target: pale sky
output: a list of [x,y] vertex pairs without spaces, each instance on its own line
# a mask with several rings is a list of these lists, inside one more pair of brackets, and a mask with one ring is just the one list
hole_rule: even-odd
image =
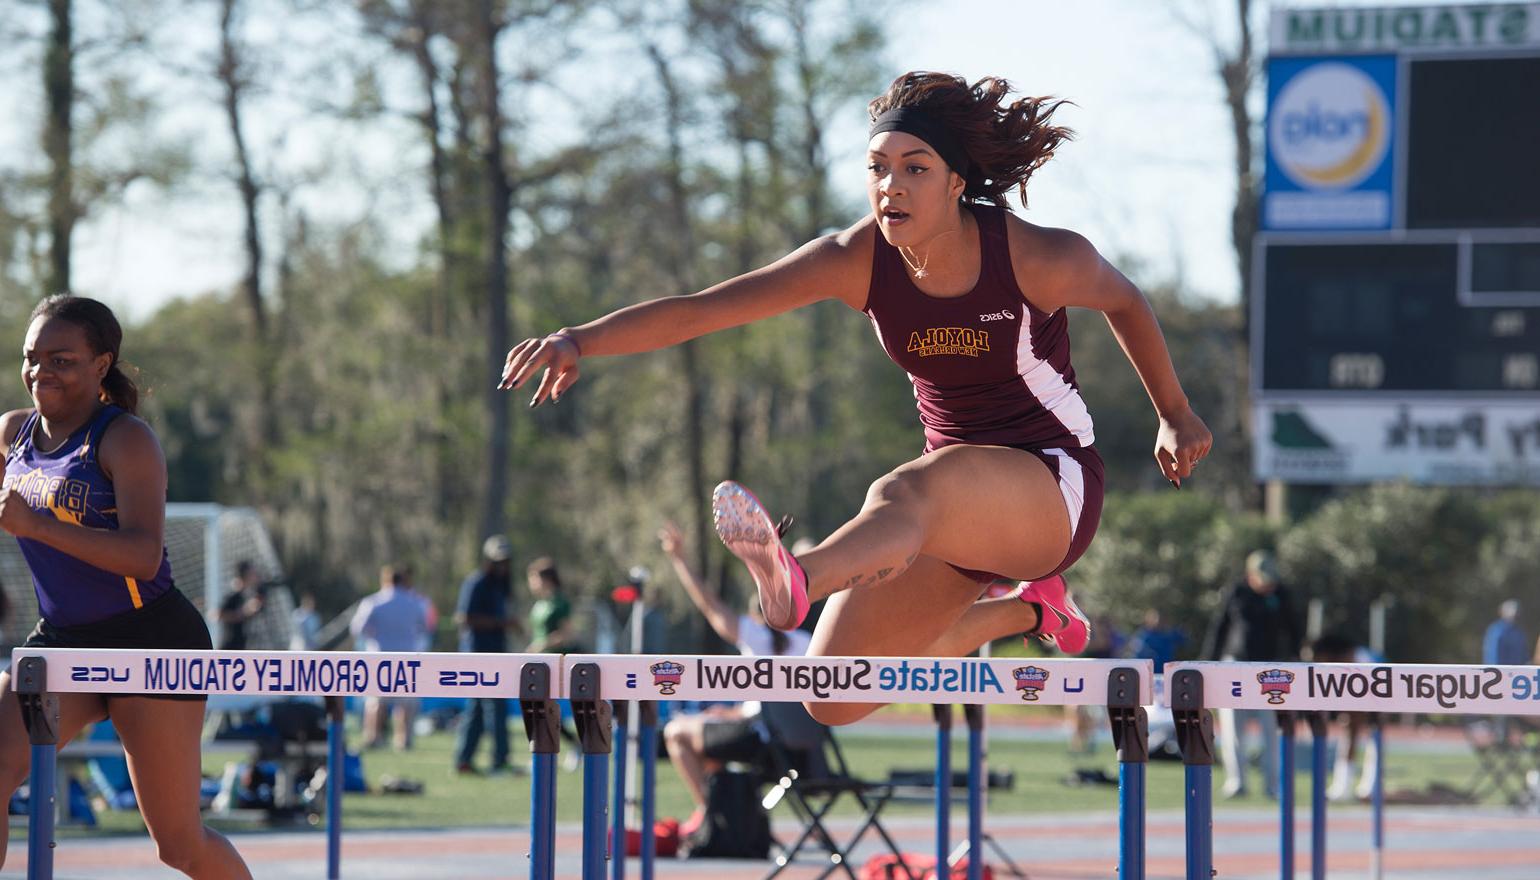
[[[1061,122],[1075,128],[1079,137],[1038,173],[1031,187],[1030,220],[1079,230],[1139,279],[1184,278],[1189,290],[1214,299],[1233,300],[1238,283],[1227,231],[1233,195],[1232,144],[1211,49],[1172,15],[1170,4],[1153,0],[951,0],[899,9],[888,22],[890,75],[910,69],[944,70],[968,77],[1002,75],[1027,94],[1051,94],[1076,102],[1062,112]],[[93,217],[76,229],[76,289],[141,318],[168,299],[233,286],[241,274],[239,207],[233,185],[211,178],[173,199],[148,186],[133,186],[123,204]],[[431,220],[415,157],[394,149],[350,150],[338,123],[289,125],[286,119],[304,119],[299,110],[253,121],[253,148],[292,173],[330,157],[356,179],[374,182],[367,199],[378,214],[397,218],[391,230],[407,255]],[[858,207],[862,204],[865,117],[861,107],[853,107],[848,124],[836,124],[831,134],[835,186]],[[229,155],[228,140],[211,93],[187,93],[182,110],[174,128],[196,139],[211,166]],[[364,198],[342,183],[300,190],[307,210],[335,222],[363,209]],[[17,94],[15,80],[0,101],[25,108],[22,118],[34,119],[40,96]],[[0,144],[36,150],[36,138],[0,132]],[[1208,6],[1227,13],[1232,4],[1212,1]]]

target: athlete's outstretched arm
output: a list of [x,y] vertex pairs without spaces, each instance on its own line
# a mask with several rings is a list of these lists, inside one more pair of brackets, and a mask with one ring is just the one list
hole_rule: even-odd
[[71,523],[45,512],[35,511],[21,495],[9,489],[0,491],[0,527],[18,537],[34,539],[109,572],[146,581],[155,577],[162,561],[167,477],[164,455],[152,428],[136,417],[124,414],[113,421],[103,436],[97,460],[112,481],[117,504],[118,529],[97,529]]
[[[1199,417],[1193,412],[1174,369],[1164,337],[1152,308],[1142,292],[1114,267],[1109,264],[1084,237],[1068,230],[1035,228],[1039,247],[1028,249],[1013,247],[1013,254],[1026,249],[1032,265],[1025,277],[1031,279],[1032,303],[1049,312],[1065,306],[1090,308],[1102,312],[1119,344],[1137,372],[1160,418],[1154,455],[1165,476],[1176,485],[1191,474],[1194,463],[1207,455],[1212,445],[1212,434]],[[1021,280],[1022,262],[1014,260]]]
[[855,245],[870,224],[869,217],[848,230],[814,240],[772,264],[728,280],[693,295],[660,298],[625,307],[593,321],[541,338],[529,338],[517,344],[508,354],[499,387],[507,389],[520,387],[543,366],[546,370],[530,406],[559,396],[578,379],[578,358],[638,353],[668,347],[706,334],[768,318],[823,299],[838,298],[859,309],[864,303],[871,253]]

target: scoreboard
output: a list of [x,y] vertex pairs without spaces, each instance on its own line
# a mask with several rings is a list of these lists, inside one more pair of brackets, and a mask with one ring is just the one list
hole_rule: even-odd
[[1273,17],[1268,72],[1267,158],[1260,232],[1254,245],[1251,349],[1256,474],[1260,479],[1330,483],[1401,479],[1444,484],[1540,485],[1540,3],[1276,10]]

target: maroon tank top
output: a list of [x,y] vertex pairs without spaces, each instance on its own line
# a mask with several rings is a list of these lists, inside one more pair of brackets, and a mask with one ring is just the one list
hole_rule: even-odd
[[982,266],[975,288],[960,297],[940,298],[925,294],[912,282],[901,256],[875,228],[871,283],[865,308],[889,357],[909,374],[925,434],[927,452],[953,444],[1000,445],[1034,449],[1090,447],[1094,441],[1092,422],[1078,388],[1071,362],[1066,310],[1047,313],[1029,303],[1016,283],[1009,255],[1005,210],[991,206],[970,206],[979,229]]

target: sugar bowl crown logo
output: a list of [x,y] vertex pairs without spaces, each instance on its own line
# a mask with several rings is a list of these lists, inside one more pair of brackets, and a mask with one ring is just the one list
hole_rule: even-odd
[[1295,673],[1280,669],[1267,669],[1256,674],[1261,693],[1268,697],[1268,703],[1276,705],[1285,702],[1284,696],[1290,692],[1292,683],[1296,677]]
[[1038,701],[1039,693],[1043,690],[1050,675],[1049,671],[1035,666],[1017,667],[1011,672],[1016,682],[1016,689],[1021,692],[1021,698],[1025,701]]
[[681,683],[685,668],[682,664],[672,661],[661,661],[651,665],[649,668],[654,678],[654,683],[662,695],[675,695],[675,690]]

